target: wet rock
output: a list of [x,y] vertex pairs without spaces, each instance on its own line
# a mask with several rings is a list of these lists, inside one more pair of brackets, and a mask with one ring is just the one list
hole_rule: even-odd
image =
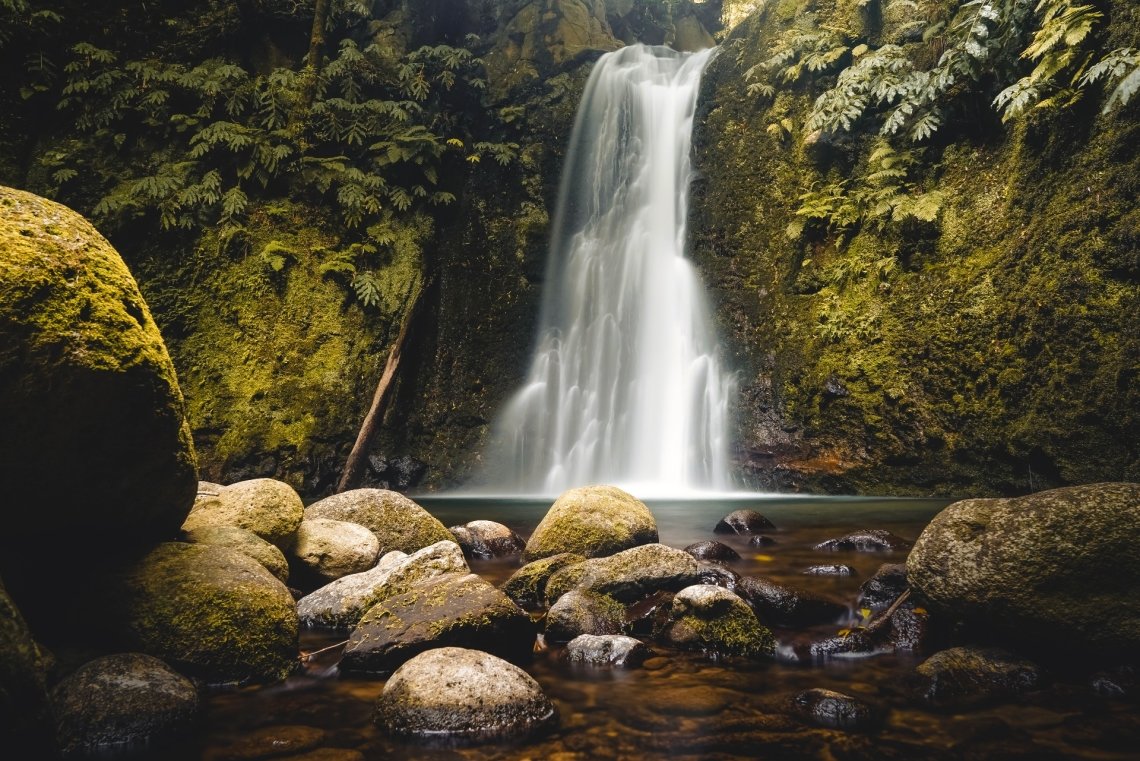
[[547,613],[545,635],[547,642],[567,642],[583,634],[597,635],[616,634],[621,633],[625,622],[625,608],[610,596],[579,591],[570,591],[559,598]]
[[545,597],[546,584],[551,575],[565,567],[584,561],[585,557],[572,553],[562,553],[528,563],[514,573],[501,587],[502,591],[518,604],[522,606],[536,606],[542,603]]
[[170,543],[159,545],[129,570],[121,582],[102,592],[107,607],[117,612],[108,619],[120,621],[125,630],[120,633],[132,647],[167,661],[183,673],[215,682],[280,680],[290,673],[296,665],[298,628],[294,602],[286,587],[260,564],[239,552],[218,546]]
[[768,547],[777,544],[776,540],[769,536],[765,535],[754,535],[749,540],[749,546],[756,547]]
[[487,559],[521,554],[525,547],[525,541],[510,529],[502,524],[491,521],[477,520],[463,525],[450,527],[449,531],[468,557]]
[[895,611],[890,618],[889,640],[894,649],[902,651],[914,651],[924,649],[928,642],[931,634],[930,616],[925,608],[908,601],[900,606]]
[[846,606],[828,600],[806,591],[782,585],[760,577],[743,577],[739,585],[740,593],[756,613],[757,617],[767,625],[795,627],[837,622],[848,612]]
[[284,554],[275,546],[248,530],[229,525],[205,526],[183,532],[183,539],[191,543],[219,546],[234,550],[258,562],[283,583],[288,582],[289,570]]
[[369,474],[376,479],[381,488],[402,492],[419,484],[427,473],[429,466],[425,463],[408,455],[387,459],[371,454],[368,458]]
[[341,662],[341,668],[346,671],[383,672],[391,671],[408,659],[426,650],[446,646],[464,646],[478,649],[516,660],[529,657],[533,649],[535,631],[528,615],[497,588],[474,574],[447,574],[417,583],[406,592],[389,597],[366,612],[351,634]]
[[1040,668],[1032,662],[997,648],[955,647],[935,654],[918,666],[916,671],[922,681],[921,694],[926,701],[939,706],[961,706],[1017,696],[1041,687],[1045,681]]
[[1140,484],[1106,483],[1057,489],[1012,499],[976,499],[957,502],[943,510],[924,530],[907,561],[907,574],[911,583],[929,603],[933,613],[952,620],[971,622],[1011,643],[1095,658],[1134,656],[1140,646],[1140,562],[1136,539],[1140,532]]
[[1089,679],[1089,685],[1093,692],[1099,696],[1112,699],[1119,699],[1128,698],[1135,695],[1140,685],[1136,667],[1129,665],[1115,667],[1109,670],[1096,673]]
[[682,590],[674,597],[668,620],[661,632],[661,637],[672,645],[685,649],[696,650],[720,656],[735,655],[753,657],[774,654],[775,641],[769,629],[762,625],[747,604],[736,595],[722,588],[708,585],[693,585]]
[[305,511],[305,518],[325,518],[350,522],[363,526],[373,532],[379,541],[381,555],[394,551],[412,553],[441,541],[454,541],[454,537],[440,522],[415,502],[398,492],[380,489],[355,489],[328,497],[310,505]]
[[245,731],[240,739],[206,755],[207,761],[252,761],[282,756],[293,758],[295,754],[313,750],[326,739],[326,733],[319,728],[301,725],[274,725]]
[[640,637],[647,637],[651,636],[665,625],[671,608],[674,593],[669,591],[660,591],[631,604],[626,608],[625,629],[627,633]]
[[910,587],[907,580],[905,564],[883,564],[872,577],[861,585],[857,607],[865,607],[877,611],[888,607],[905,591]]
[[719,586],[739,594],[739,586],[743,577],[718,562],[698,561],[698,568],[697,583]]
[[878,723],[877,713],[871,706],[853,697],[838,692],[818,688],[804,691],[795,696],[793,700],[794,712],[806,721],[817,726],[845,730],[865,730],[871,728]]
[[819,564],[809,566],[802,571],[803,575],[846,577],[857,575],[856,571],[851,565],[835,564]]
[[300,524],[290,554],[301,571],[300,576],[320,583],[326,583],[348,575],[365,572],[375,566],[379,555],[379,541],[369,529],[354,523],[324,518],[307,518]]
[[0,585],[0,735],[5,741],[33,751],[38,749],[47,755],[49,714],[44,660],[22,615],[2,585]]
[[556,725],[557,717],[554,707],[535,680],[517,667],[488,653],[463,648],[448,647],[427,651],[410,660],[398,669],[387,682],[377,704],[376,722],[390,734],[474,741],[486,741],[531,735]]
[[714,541],[705,541],[693,544],[684,548],[684,551],[688,553],[698,560],[731,561],[740,559],[740,555],[730,547],[720,542]]
[[344,630],[354,627],[366,611],[388,598],[406,592],[413,586],[434,577],[450,573],[468,573],[469,569],[458,545],[450,539],[426,547],[410,555],[396,551],[384,555],[374,568],[364,572],[343,577],[305,596],[297,602],[297,613],[303,625]]
[[737,510],[726,516],[718,522],[714,528],[714,533],[747,535],[758,534],[766,530],[776,529],[773,523],[761,514],[753,510]]
[[649,544],[623,551],[608,557],[589,559],[581,563],[568,566],[554,573],[547,582],[546,597],[550,603],[572,589],[576,589],[609,595],[622,602],[633,602],[660,590],[674,591],[694,583],[698,578],[698,563],[691,555],[661,544]]
[[56,718],[57,739],[61,753],[66,757],[155,750],[190,729],[198,711],[198,694],[193,683],[173,670],[159,659],[143,654],[128,653],[103,657],[84,665],[56,686],[52,693],[53,712]]
[[814,663],[834,659],[862,658],[889,652],[892,648],[864,629],[844,629],[842,634],[818,640],[803,638],[793,643],[791,649],[792,660],[803,663]]
[[605,557],[637,546],[658,542],[658,534],[655,520],[645,504],[620,489],[610,486],[592,486],[568,490],[558,498],[536,528],[526,545],[525,559],[531,561],[569,551],[590,558]]
[[888,531],[877,529],[866,529],[852,532],[842,537],[827,540],[816,545],[814,549],[824,551],[886,552],[910,550],[912,543]]
[[606,665],[632,667],[639,666],[653,654],[652,650],[638,639],[621,635],[604,635],[582,634],[571,640],[566,647],[566,657],[569,662],[596,665]]
[[287,484],[267,477],[240,482],[221,488],[217,497],[199,500],[181,527],[186,532],[217,526],[233,526],[246,529],[282,549],[288,547],[303,518],[304,507],[299,495]]

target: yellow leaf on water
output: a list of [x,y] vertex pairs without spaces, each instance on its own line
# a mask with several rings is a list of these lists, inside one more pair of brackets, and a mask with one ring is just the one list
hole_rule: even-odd
[[753,556],[753,559],[758,561],[765,562],[771,562],[774,560],[774,556],[764,554],[758,554]]
[[861,608],[859,612],[862,618],[866,619],[870,617],[873,611],[869,608]]
[[927,615],[928,611],[922,607],[915,607],[912,612],[919,615]]

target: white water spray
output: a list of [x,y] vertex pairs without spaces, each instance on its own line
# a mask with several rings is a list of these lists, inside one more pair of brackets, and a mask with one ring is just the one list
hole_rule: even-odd
[[618,483],[641,495],[675,496],[696,491],[724,491],[731,488],[728,463],[728,410],[734,383],[721,367],[716,342],[698,276],[684,254],[690,163],[690,138],[700,77],[712,51],[684,55],[667,48],[633,45],[601,57],[591,75],[578,112],[563,177],[552,238],[539,338],[527,381],[501,414],[487,465],[497,487],[507,492],[551,494],[590,483]]

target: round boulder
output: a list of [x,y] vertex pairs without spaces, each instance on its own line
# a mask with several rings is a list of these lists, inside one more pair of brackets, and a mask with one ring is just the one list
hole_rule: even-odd
[[720,542],[714,541],[703,541],[686,546],[683,550],[698,560],[725,561],[740,560],[740,555],[730,547]]
[[486,741],[531,735],[554,726],[558,722],[555,708],[536,681],[519,668],[495,656],[481,651],[452,647],[445,647],[424,652],[405,663],[389,679],[378,701],[376,719],[381,728],[394,735],[432,737],[452,740]]
[[1140,483],[1103,483],[1057,489],[1011,499],[973,499],[954,503],[937,515],[922,533],[905,563],[910,584],[921,593],[934,611],[952,619],[973,622],[1004,635],[1009,642],[1071,652],[1075,647],[1095,656],[1135,655],[1140,648],[1140,511]]
[[598,666],[605,665],[632,667],[638,666],[653,655],[653,651],[638,639],[622,635],[599,635],[583,634],[569,641],[566,647],[565,656],[570,663],[581,663]]
[[382,489],[367,488],[347,491],[326,498],[310,505],[305,511],[305,518],[324,518],[355,523],[372,531],[379,541],[381,555],[394,551],[412,553],[441,541],[456,541],[446,527],[418,504],[398,492]]
[[545,636],[548,642],[567,642],[583,634],[601,635],[621,633],[625,620],[625,608],[612,598],[605,595],[576,591],[572,591],[560,597],[547,613]]
[[327,582],[349,575],[363,572],[375,566],[379,555],[379,541],[371,531],[360,525],[343,521],[321,518],[306,518],[299,526],[291,552],[291,556],[299,568],[304,570],[300,575],[319,582]]
[[296,666],[298,625],[293,599],[284,585],[257,562],[240,553],[223,547],[202,544],[162,543],[131,568],[108,604],[123,606],[120,620],[126,623],[129,641],[140,649],[174,664],[180,671],[213,682],[272,681],[284,678]]
[[608,556],[630,548],[659,541],[655,519],[645,504],[622,490],[612,486],[590,486],[568,490],[558,498],[536,528],[526,545],[524,557],[529,561],[567,552],[574,553],[589,558]]
[[31,586],[50,554],[51,572],[59,572],[59,558],[117,557],[174,536],[193,503],[197,484],[196,463],[183,400],[164,342],[130,272],[114,248],[80,215],[61,205],[26,192],[0,187],[0,398],[0,474],[4,482],[4,531],[0,533],[0,565],[20,571],[22,588]]
[[192,531],[200,528],[218,526],[233,526],[248,530],[280,548],[288,548],[304,516],[304,506],[297,492],[286,483],[268,478],[260,478],[240,482],[220,488],[218,496],[198,500],[183,525],[183,531]]
[[748,605],[735,594],[720,587],[705,585],[694,585],[681,590],[674,598],[668,621],[660,635],[667,641],[682,649],[698,650],[718,656],[736,655],[753,657],[774,654],[775,641],[771,631],[761,624]]
[[759,534],[766,530],[770,530],[775,528],[771,521],[758,512],[753,510],[744,509],[732,512],[719,521],[714,528],[714,533],[746,535]]
[[56,719],[58,743],[63,756],[87,756],[154,749],[191,729],[198,707],[198,695],[194,684],[158,659],[144,654],[127,653],[103,657],[86,664],[61,682],[52,692],[53,709]]
[[463,525],[450,527],[449,530],[466,555],[473,558],[487,559],[521,554],[525,547],[525,541],[505,525],[488,520],[476,520]]
[[220,546],[235,550],[258,562],[284,583],[288,582],[289,570],[287,562],[280,549],[250,531],[232,526],[217,525],[219,526],[204,526],[183,532],[183,538],[190,543]]

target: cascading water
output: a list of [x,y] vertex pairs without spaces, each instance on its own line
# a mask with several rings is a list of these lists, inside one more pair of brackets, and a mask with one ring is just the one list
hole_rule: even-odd
[[713,51],[683,54],[667,48],[633,45],[601,57],[591,75],[578,112],[564,172],[552,238],[538,343],[526,383],[500,415],[488,464],[497,487],[518,493],[556,493],[571,487],[601,482],[621,484],[641,495],[729,489],[727,422],[734,381],[721,368],[714,334],[697,274],[684,255],[688,188],[692,175],[689,158],[691,131],[700,76]]

